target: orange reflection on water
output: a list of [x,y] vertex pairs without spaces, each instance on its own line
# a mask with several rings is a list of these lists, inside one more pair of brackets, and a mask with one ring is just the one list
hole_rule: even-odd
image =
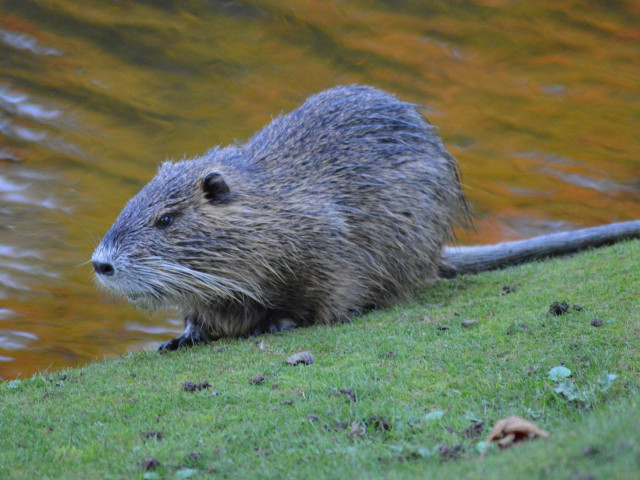
[[0,8],[0,119],[0,377],[7,378],[73,365],[139,348],[149,348],[180,330],[180,319],[172,314],[147,315],[102,294],[94,285],[88,260],[100,235],[104,234],[125,202],[152,176],[161,160],[201,154],[212,146],[245,139],[278,114],[296,107],[309,95],[336,84],[367,83],[394,92],[403,99],[434,108],[426,113],[460,163],[466,190],[475,212],[476,230],[458,234],[461,243],[485,243],[639,217],[640,85],[640,5],[636,2],[598,3],[479,1],[453,2],[357,2],[315,1],[298,4],[265,0],[250,4],[238,2],[117,2],[37,0],[3,2]]

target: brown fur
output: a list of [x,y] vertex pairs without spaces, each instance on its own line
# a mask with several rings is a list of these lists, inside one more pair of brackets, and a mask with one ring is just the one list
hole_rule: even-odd
[[155,178],[130,200],[92,257],[101,284],[126,297],[134,304],[147,308],[180,307],[185,315],[186,333],[160,346],[169,349],[226,336],[239,336],[292,326],[343,321],[360,309],[396,303],[438,275],[443,246],[451,237],[455,222],[465,225],[469,217],[455,161],[417,107],[371,87],[347,86],[333,88],[310,98],[298,109],[276,119],[243,145],[215,149],[198,158],[163,164]]

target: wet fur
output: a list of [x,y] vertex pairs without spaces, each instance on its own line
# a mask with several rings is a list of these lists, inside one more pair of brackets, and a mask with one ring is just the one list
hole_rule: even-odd
[[[166,350],[228,336],[239,336],[301,325],[344,321],[360,309],[396,303],[437,276],[444,243],[451,239],[454,224],[466,225],[469,215],[459,179],[457,163],[416,107],[372,87],[348,86],[330,89],[308,99],[300,108],[276,119],[243,145],[213,149],[201,157],[162,165],[154,179],[129,201],[94,253],[93,261],[112,264],[114,274],[97,276],[105,287],[128,298],[136,306],[153,309],[177,306],[185,314],[185,334],[160,346]],[[167,228],[158,228],[158,218],[170,214],[174,220]],[[205,182],[212,174],[223,188],[214,191]]]

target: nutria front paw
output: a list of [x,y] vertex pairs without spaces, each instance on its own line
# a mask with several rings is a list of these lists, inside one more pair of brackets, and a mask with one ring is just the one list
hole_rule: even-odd
[[204,343],[203,339],[199,335],[187,334],[189,335],[183,334],[176,338],[167,341],[161,344],[158,348],[158,352],[164,353],[170,351],[174,351],[183,348],[191,347],[195,345],[200,343]]

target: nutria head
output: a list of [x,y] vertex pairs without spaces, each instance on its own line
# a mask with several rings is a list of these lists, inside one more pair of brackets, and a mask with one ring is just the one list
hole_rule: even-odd
[[178,306],[191,311],[226,300],[256,297],[251,288],[238,274],[243,255],[234,255],[232,264],[228,254],[229,244],[229,218],[244,208],[237,203],[243,197],[243,190],[232,173],[228,174],[211,161],[214,156],[223,158],[234,152],[230,151],[213,151],[199,159],[163,164],[154,179],[129,201],[94,252],[92,260],[98,282],[109,290],[125,297],[136,306],[146,309],[154,309]]

